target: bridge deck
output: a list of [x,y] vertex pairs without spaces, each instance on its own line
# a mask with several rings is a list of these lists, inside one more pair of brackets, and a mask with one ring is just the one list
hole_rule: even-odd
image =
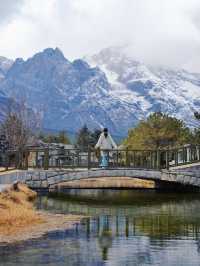
[[193,171],[191,170],[196,170],[200,172],[200,162],[195,162],[197,163],[190,163],[177,166],[171,167],[170,166],[169,170],[185,170],[187,169]]

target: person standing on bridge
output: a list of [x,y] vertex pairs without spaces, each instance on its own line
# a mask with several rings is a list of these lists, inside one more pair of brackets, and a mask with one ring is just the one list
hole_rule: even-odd
[[108,167],[109,159],[109,151],[115,149],[117,149],[117,145],[116,144],[109,133],[107,128],[104,128],[102,133],[101,134],[97,143],[95,146],[95,149],[100,149],[101,159],[100,163],[100,167],[104,168]]

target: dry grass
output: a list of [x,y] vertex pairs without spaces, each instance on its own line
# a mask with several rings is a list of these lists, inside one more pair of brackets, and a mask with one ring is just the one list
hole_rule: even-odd
[[2,193],[0,193],[0,234],[6,235],[13,234],[17,233],[25,227],[42,222],[41,218],[34,209],[32,200],[33,201],[37,194],[33,191],[29,189],[26,185],[18,183],[8,189]]
[[[61,184],[55,186],[56,189],[61,190],[64,188],[128,188],[126,189],[139,188],[154,189],[155,187],[155,182],[150,180],[144,180],[136,178],[122,177],[102,177],[100,178],[93,178],[71,181],[60,183]],[[52,186],[52,191],[54,191],[54,186]]]

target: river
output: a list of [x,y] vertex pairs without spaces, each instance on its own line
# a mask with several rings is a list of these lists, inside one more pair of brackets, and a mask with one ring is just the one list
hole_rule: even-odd
[[200,266],[200,195],[197,193],[181,193],[159,192],[151,190],[68,190],[61,196],[45,196],[38,198],[37,207],[57,213],[65,213],[84,214],[86,217],[81,224],[76,224],[72,229],[60,232],[56,232],[50,233],[40,239],[28,241],[8,246],[0,246],[0,266],[27,266],[31,265],[38,266],[42,265],[57,266],[98,266],[102,265],[115,266],[140,266],[151,265],[155,266],[159,265],[166,266]]

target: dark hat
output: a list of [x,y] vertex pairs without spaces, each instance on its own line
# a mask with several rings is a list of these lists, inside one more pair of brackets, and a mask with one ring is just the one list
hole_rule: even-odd
[[103,132],[107,133],[108,132],[108,128],[104,128],[103,131]]

